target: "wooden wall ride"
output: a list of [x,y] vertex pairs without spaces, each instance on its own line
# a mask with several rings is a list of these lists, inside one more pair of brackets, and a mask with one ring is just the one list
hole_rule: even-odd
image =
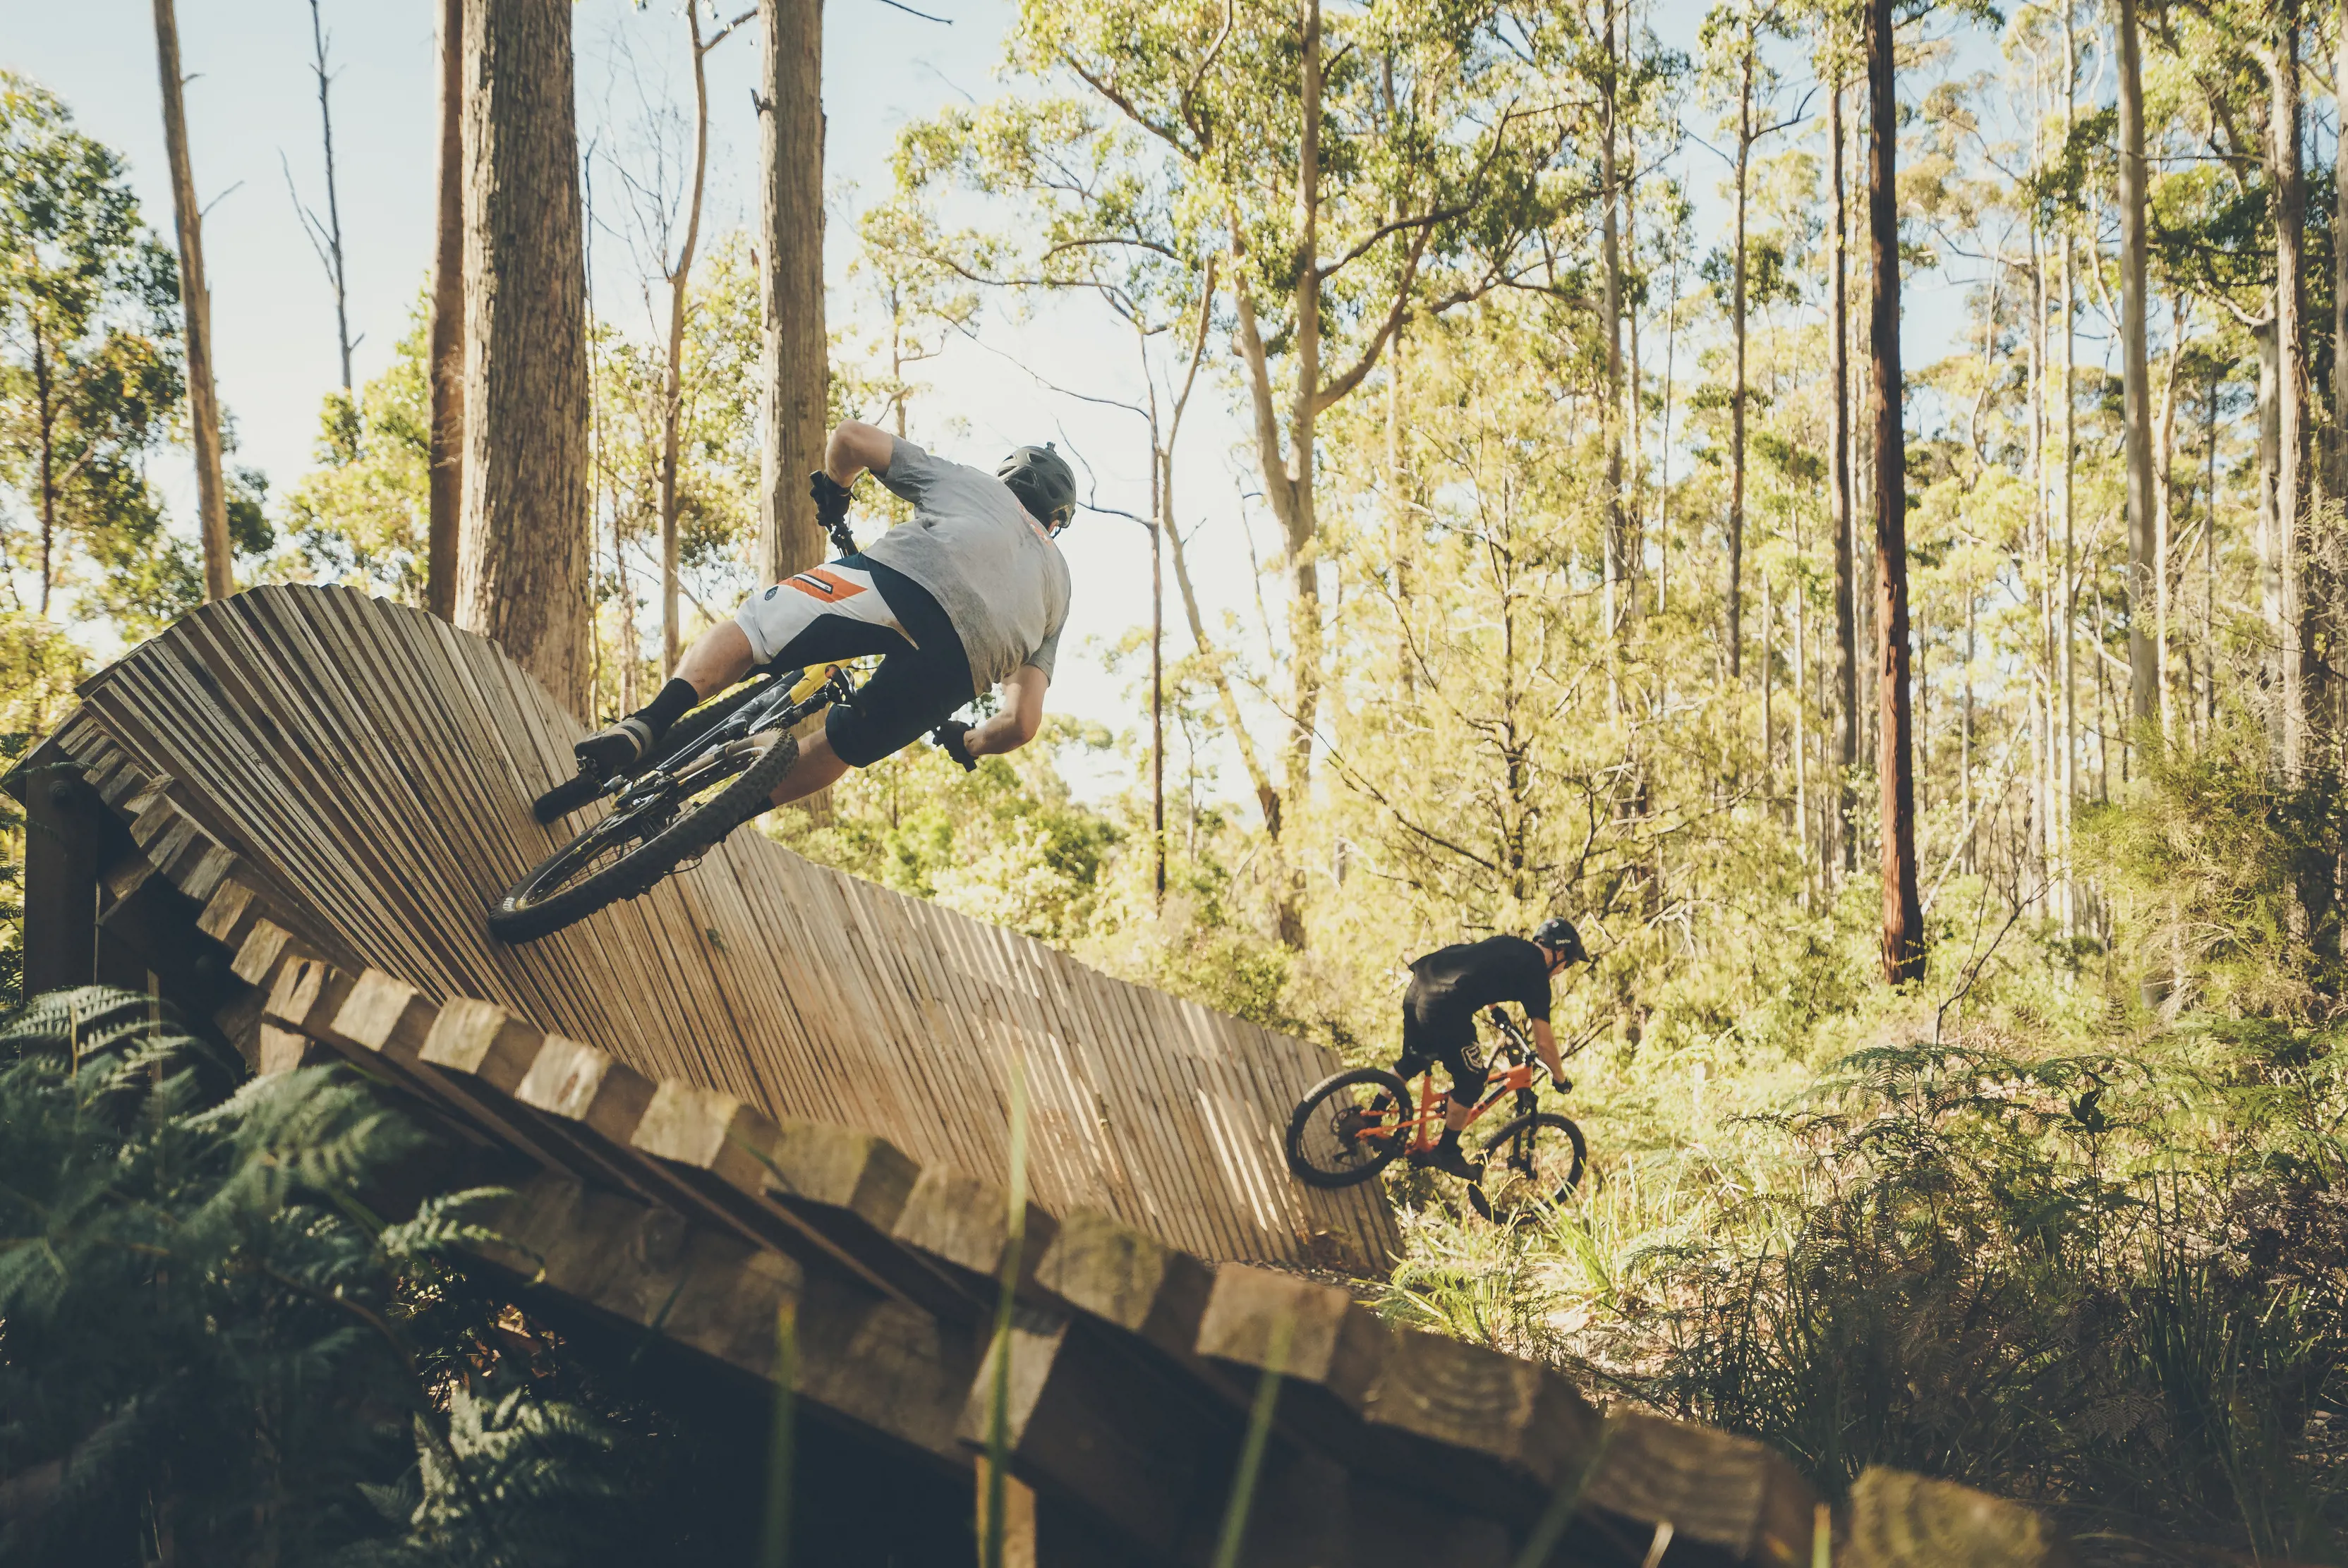
[[[1619,1568],[1833,1562],[1842,1568],[2067,1568],[2062,1539],[2031,1510],[1941,1481],[1870,1470],[1832,1513],[1784,1458],[1758,1442],[1626,1409],[1600,1410],[1556,1370],[1380,1319],[1341,1287],[1232,1258],[1300,1248],[1299,1229],[1327,1221],[1374,1245],[1390,1235],[1382,1208],[1289,1208],[1248,1161],[1277,1158],[1237,1128],[1227,1164],[1174,1160],[1180,1145],[1076,1126],[1080,1094],[1180,1117],[1182,1095],[1119,1086],[1147,1046],[1204,1074],[1190,1127],[1256,1113],[1323,1065],[1299,1046],[1095,975],[1045,948],[812,867],[762,842],[716,857],[603,941],[579,938],[527,964],[487,946],[473,884],[445,868],[541,843],[520,804],[562,753],[569,730],[495,654],[433,622],[341,594],[277,589],[213,607],[86,687],[86,704],[7,781],[26,808],[27,984],[140,983],[221,1028],[263,1075],[338,1057],[435,1130],[451,1174],[513,1189],[481,1254],[533,1310],[578,1315],[662,1339],[761,1383],[789,1374],[798,1410],[883,1465],[914,1467],[932,1523],[968,1518],[951,1499],[983,1495],[996,1354],[1007,1354],[1010,1559],[1045,1568],[1206,1568],[1258,1386],[1276,1366],[1280,1389],[1241,1560],[1246,1568]],[[905,1053],[897,1031],[930,1027],[995,1099],[907,1081],[894,1099],[819,1102],[804,1120],[754,1096],[808,1091],[824,1070]],[[1034,1172],[1076,1201],[1029,1203],[1015,1241],[1004,1190],[957,1150],[999,1148],[1002,1066],[1018,1050],[1046,1109]],[[815,978],[737,1023],[735,1009],[780,933]],[[842,1121],[877,1103],[948,1152],[930,1158]],[[739,1064],[764,1029],[828,1057]],[[1214,1210],[1205,1247],[1169,1242],[1182,1203]],[[605,1049],[528,1010],[561,1004],[610,1032]],[[697,1006],[696,1023],[664,1029],[643,1011],[654,994]],[[996,1297],[1007,1275],[1017,1295],[1006,1343],[992,1349]],[[433,705],[477,750],[429,740]],[[851,1007],[877,1009],[860,1047]]]
[[599,1049],[650,1079],[677,1079],[735,1096],[770,1115],[851,1126],[881,1135],[914,1159],[995,1182],[1004,1178],[1011,1062],[1021,1062],[1030,1110],[1028,1182],[1037,1203],[1055,1213],[1089,1207],[1207,1259],[1385,1258],[1395,1235],[1376,1184],[1330,1194],[1294,1184],[1277,1147],[1291,1106],[1334,1060],[1301,1041],[1094,970],[1043,944],[818,866],[747,829],[651,894],[521,949],[495,943],[482,920],[486,902],[587,819],[540,828],[527,803],[568,774],[578,726],[496,647],[421,612],[338,589],[273,587],[206,606],[85,684],[81,707],[32,760],[95,765],[115,755],[157,784],[152,795],[226,850],[307,947],[355,970],[376,968],[437,999],[478,999]]

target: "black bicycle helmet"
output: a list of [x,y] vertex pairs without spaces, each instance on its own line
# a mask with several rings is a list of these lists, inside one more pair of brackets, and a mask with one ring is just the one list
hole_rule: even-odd
[[1057,453],[1053,443],[1047,442],[1043,446],[1025,446],[1016,448],[999,465],[995,475],[1019,500],[1024,507],[1050,531],[1056,532],[1072,518],[1076,498],[1075,476],[1068,463]]
[[1570,922],[1560,917],[1553,917],[1544,921],[1533,933],[1531,940],[1561,953],[1568,963],[1589,961],[1589,957],[1576,928]]

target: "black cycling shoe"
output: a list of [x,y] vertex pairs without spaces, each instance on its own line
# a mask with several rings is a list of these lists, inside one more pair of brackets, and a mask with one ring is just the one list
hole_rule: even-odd
[[634,765],[647,753],[654,739],[649,725],[633,715],[574,744],[574,757],[581,774],[601,780],[609,778]]
[[1411,1164],[1445,1173],[1471,1182],[1478,1179],[1482,1173],[1482,1164],[1469,1161],[1456,1138],[1440,1141],[1433,1149],[1411,1156]]

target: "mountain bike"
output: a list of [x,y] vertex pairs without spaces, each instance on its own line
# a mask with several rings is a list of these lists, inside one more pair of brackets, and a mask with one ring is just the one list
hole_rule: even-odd
[[487,915],[490,933],[509,944],[531,941],[568,927],[614,903],[641,896],[674,872],[689,867],[736,829],[769,808],[769,796],[799,755],[793,727],[854,692],[849,674],[841,664],[806,669],[753,671],[746,681],[685,714],[638,764],[606,779],[583,774],[540,796],[532,806],[536,820],[548,826],[601,799],[610,800],[610,810],[530,870],[498,898]]
[[[1421,1154],[1433,1148],[1443,1129],[1447,1096],[1437,1093],[1431,1071],[1420,1076],[1416,1103],[1404,1080],[1383,1069],[1365,1068],[1335,1073],[1314,1087],[1295,1108],[1283,1143],[1290,1168],[1301,1181],[1319,1188],[1343,1188],[1368,1180],[1406,1153]],[[1514,1114],[1482,1139],[1485,1157],[1478,1177],[1468,1186],[1469,1202],[1483,1217],[1504,1223],[1567,1199],[1581,1181],[1587,1158],[1583,1134],[1571,1119],[1539,1110],[1538,1079],[1549,1076],[1525,1036],[1501,1009],[1494,1006],[1488,1016],[1502,1038],[1484,1061],[1487,1092],[1469,1117],[1471,1126],[1506,1100]],[[1560,1093],[1570,1092],[1570,1080],[1555,1081]]]

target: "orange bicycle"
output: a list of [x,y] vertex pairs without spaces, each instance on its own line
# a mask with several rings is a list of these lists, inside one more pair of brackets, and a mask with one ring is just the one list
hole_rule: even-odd
[[[1291,1170],[1310,1186],[1338,1189],[1368,1180],[1406,1153],[1417,1156],[1433,1148],[1443,1129],[1447,1097],[1436,1091],[1431,1071],[1420,1077],[1416,1105],[1405,1081],[1384,1069],[1364,1068],[1336,1073],[1315,1086],[1297,1106],[1286,1132],[1285,1150]],[[1485,1156],[1480,1173],[1468,1186],[1469,1203],[1487,1219],[1510,1219],[1542,1205],[1562,1203],[1581,1182],[1587,1151],[1581,1129],[1568,1117],[1538,1110],[1537,1075],[1548,1076],[1525,1037],[1498,1006],[1488,1015],[1503,1038],[1485,1064],[1487,1093],[1469,1118],[1471,1126],[1507,1099],[1516,1113],[1481,1140]],[[1570,1080],[1556,1083],[1560,1093],[1570,1092]]]

